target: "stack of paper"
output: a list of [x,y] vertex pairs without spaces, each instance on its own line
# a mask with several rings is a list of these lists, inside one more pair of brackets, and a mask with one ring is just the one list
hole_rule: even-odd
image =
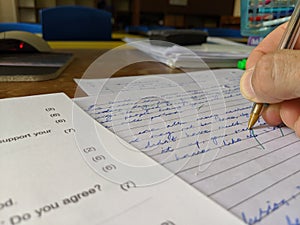
[[215,38],[209,37],[208,42],[201,45],[185,47],[166,42],[141,39],[134,39],[126,38],[123,40],[130,45],[144,52],[160,62],[164,63],[171,67],[180,68],[219,68],[236,67],[238,60],[240,60],[248,57],[249,53],[252,51],[253,47],[219,38]]
[[53,94],[29,97],[5,99],[0,101],[0,177],[1,181],[0,194],[0,225],[51,225],[55,224],[74,225],[118,225],[123,224],[138,225],[142,224],[149,225],[186,225],[199,224],[199,220],[206,224],[212,224],[241,225],[241,221],[213,202],[196,190],[139,151],[127,145],[108,130],[101,126],[63,94]]

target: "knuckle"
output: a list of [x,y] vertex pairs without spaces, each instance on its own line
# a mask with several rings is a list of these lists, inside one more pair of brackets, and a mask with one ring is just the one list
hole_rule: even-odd
[[263,56],[262,56],[256,65],[255,70],[254,77],[253,75],[252,81],[254,89],[255,92],[262,96],[268,96],[274,89],[278,79],[277,72],[275,71],[276,69],[274,66],[275,62],[273,54],[267,54]]
[[299,68],[300,56],[300,51],[294,50],[295,51],[285,50],[279,50],[264,55],[257,61],[253,75],[251,80],[253,89],[259,99],[266,100],[270,103],[281,102],[279,101],[300,97],[300,72]]
[[274,55],[275,59],[274,60],[274,66],[275,70],[274,75],[275,76],[274,83],[275,88],[279,88],[281,96],[285,99],[285,98],[300,97],[300,73],[299,68],[298,66],[300,61],[300,57],[299,52],[287,50],[283,50],[276,52]]

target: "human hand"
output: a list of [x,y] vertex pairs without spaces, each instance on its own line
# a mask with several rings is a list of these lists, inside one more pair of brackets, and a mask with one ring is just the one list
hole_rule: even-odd
[[278,125],[282,123],[295,130],[296,134],[300,137],[300,50],[300,40],[299,38],[295,46],[295,50],[277,50],[280,41],[286,28],[287,24],[283,24],[268,35],[251,53],[247,61],[246,70],[241,79],[240,84],[241,93],[245,98],[257,103],[270,103],[270,105],[263,110],[262,115],[266,122],[271,125]]

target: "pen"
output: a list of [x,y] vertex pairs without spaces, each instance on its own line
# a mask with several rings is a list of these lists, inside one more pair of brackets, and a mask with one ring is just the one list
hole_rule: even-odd
[[291,17],[284,17],[282,18],[277,19],[266,21],[264,21],[260,23],[254,24],[255,25],[250,24],[249,27],[263,27],[272,26],[276,25],[281,24],[288,21],[288,19],[289,21]]
[[[278,47],[278,49],[293,49],[297,40],[299,36],[300,28],[300,1],[298,1],[296,5],[293,13],[292,13],[290,21],[289,21],[286,29],[284,34]],[[260,115],[263,108],[263,103],[254,103],[252,110],[250,114],[250,118],[248,122],[248,129],[251,129],[253,126],[257,121]]]

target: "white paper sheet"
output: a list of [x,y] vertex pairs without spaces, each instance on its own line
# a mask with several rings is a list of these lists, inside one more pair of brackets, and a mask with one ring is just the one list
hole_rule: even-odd
[[124,41],[128,43],[128,45],[136,48],[152,57],[157,60],[171,67],[178,68],[235,68],[238,60],[240,60],[248,57],[249,53],[253,50],[253,47],[219,38],[213,38],[209,37],[207,42],[200,45],[183,46],[175,45],[172,43],[143,39],[137,39],[125,38]]
[[83,224],[101,224],[114,225],[125,224],[174,225],[197,224],[201,221],[206,224],[243,224],[238,218],[233,216],[193,188],[142,153],[133,148],[129,148],[113,134],[101,126],[85,113],[64,94],[53,94],[40,96],[6,99],[0,100],[0,177],[1,181],[0,192],[0,225],[34,224],[42,225],[62,224],[66,225]]
[[299,224],[300,218],[299,210],[300,206],[300,151],[300,140],[290,129],[283,127],[270,127],[261,118],[253,131],[246,130],[252,104],[244,99],[240,94],[239,87],[239,80],[243,70],[223,70],[207,71],[184,74],[159,75],[125,78],[114,78],[104,82],[105,87],[98,88],[98,96],[76,99],[77,103],[101,124],[114,132],[120,137],[154,159],[231,212],[239,217],[247,224]]

